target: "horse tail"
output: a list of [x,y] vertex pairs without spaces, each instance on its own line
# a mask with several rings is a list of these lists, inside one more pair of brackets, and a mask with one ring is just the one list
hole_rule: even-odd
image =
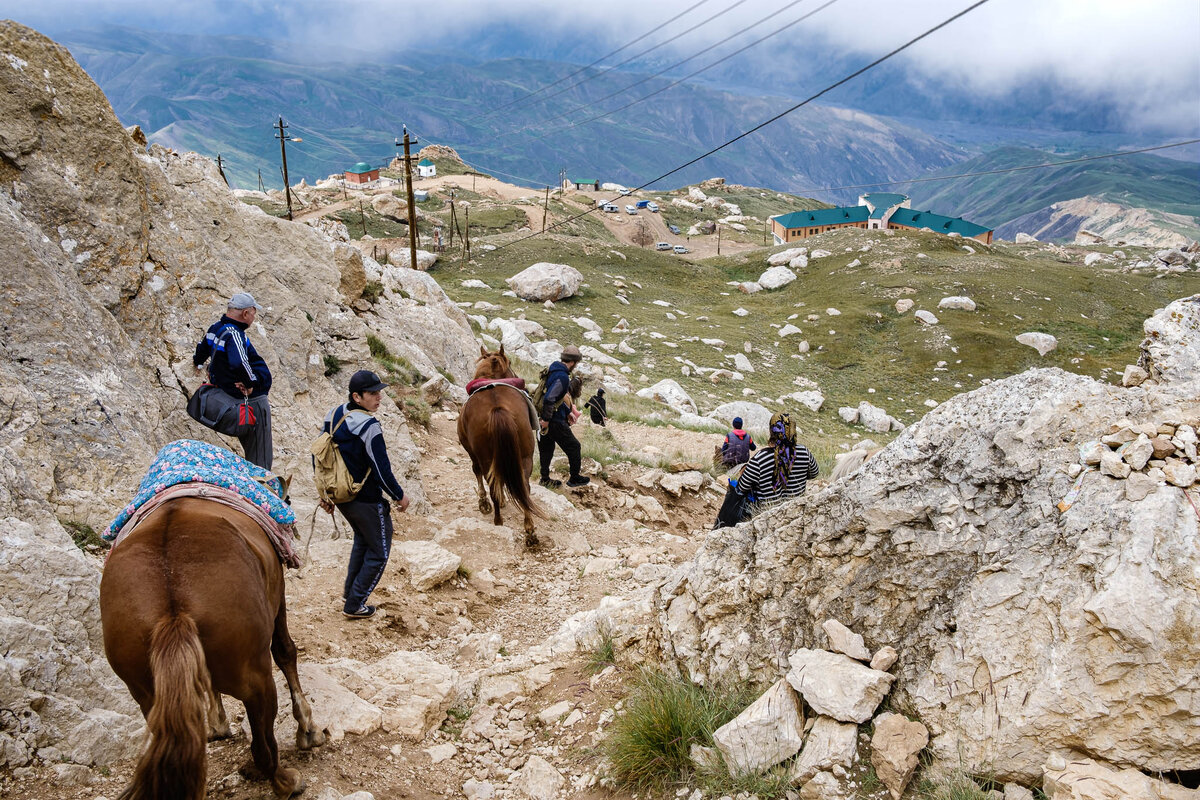
[[879,450],[869,450],[857,449],[844,454],[837,454],[836,459],[836,464],[830,475],[830,483],[834,482],[855,472],[871,457]]
[[211,688],[210,677],[195,622],[188,614],[180,612],[163,618],[153,628],[150,643],[150,662],[154,683],[154,702],[146,719],[150,742],[138,762],[131,784],[120,796],[120,800],[156,800],[160,798],[177,798],[181,800],[201,800],[204,795],[206,772],[206,715]]
[[545,516],[533,499],[529,488],[528,475],[523,474],[519,457],[521,436],[529,433],[519,428],[511,413],[498,405],[491,411],[489,426],[493,444],[493,455],[487,478],[490,489],[494,497],[499,498],[504,488],[521,509],[539,517]]

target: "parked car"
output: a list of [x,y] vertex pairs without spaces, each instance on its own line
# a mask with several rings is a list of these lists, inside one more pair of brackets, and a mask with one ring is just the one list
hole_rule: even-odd
[[650,212],[659,212],[659,207],[656,203],[652,201],[648,201],[646,206]]
[[676,254],[685,254],[689,253],[688,248],[682,245],[675,245],[673,248],[673,252]]
[[637,215],[637,208],[633,205],[626,205],[625,208],[626,213],[630,215]]
[[679,236],[681,232],[680,228],[672,224],[668,224],[668,228],[671,233]]
[[672,250],[672,245],[667,242],[660,241],[656,243],[655,248],[659,251],[668,251]]
[[602,206],[604,212],[611,213],[618,213],[620,209],[619,209],[618,205],[611,203],[607,203]]

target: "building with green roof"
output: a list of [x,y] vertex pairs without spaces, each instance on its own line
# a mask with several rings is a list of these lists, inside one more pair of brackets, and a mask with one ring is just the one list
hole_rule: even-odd
[[973,238],[985,244],[991,244],[993,231],[975,223],[926,211],[912,211],[908,196],[896,193],[872,193],[859,196],[859,205],[815,210],[803,210],[775,216],[770,218],[776,244],[781,244],[842,228],[853,227],[864,229],[925,229],[944,234],[956,234],[966,238]]
[[371,167],[368,163],[360,161],[344,172],[345,179],[348,184],[365,185],[379,180],[379,168],[375,167]]
[[431,160],[427,158],[423,158],[418,163],[417,167],[419,178],[426,178],[436,176],[437,172],[435,163]]

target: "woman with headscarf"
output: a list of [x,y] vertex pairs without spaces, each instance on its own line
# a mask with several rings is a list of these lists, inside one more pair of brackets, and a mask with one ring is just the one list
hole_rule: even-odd
[[787,412],[778,412],[770,418],[769,439],[766,447],[755,453],[746,464],[735,486],[731,488],[719,515],[717,526],[721,527],[734,524],[773,504],[803,495],[808,480],[816,477],[819,470],[815,459],[806,447],[796,442],[795,427]]

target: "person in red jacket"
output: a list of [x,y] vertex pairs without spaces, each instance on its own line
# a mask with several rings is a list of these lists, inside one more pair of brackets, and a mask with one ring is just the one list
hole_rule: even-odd
[[741,417],[735,417],[732,421],[733,428],[725,437],[721,450],[723,463],[726,467],[731,468],[747,462],[750,457],[750,453],[756,449],[756,445],[748,431],[742,429],[743,421]]

